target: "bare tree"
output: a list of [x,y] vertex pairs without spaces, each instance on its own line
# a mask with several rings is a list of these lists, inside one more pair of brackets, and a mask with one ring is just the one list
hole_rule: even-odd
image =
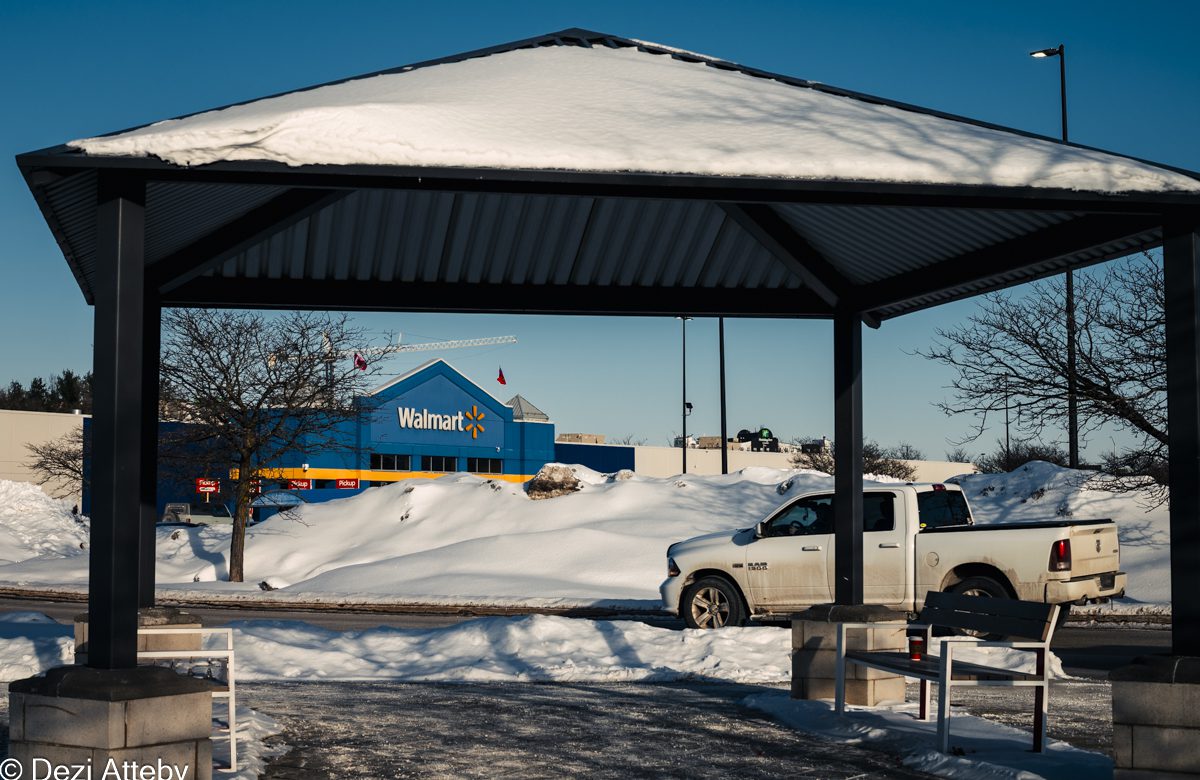
[[975,463],[975,458],[962,446],[958,446],[953,449],[946,451],[945,456],[946,461],[957,463]]
[[32,457],[26,464],[37,476],[38,485],[52,485],[55,497],[61,498],[81,491],[85,481],[84,469],[85,449],[86,445],[81,424],[56,439],[38,444],[25,444]]
[[[916,469],[895,453],[898,448],[885,449],[873,441],[864,441],[863,446],[863,473],[892,477],[907,481],[915,479]],[[799,468],[811,469],[833,475],[836,467],[833,448],[820,447],[805,451],[798,449],[791,455],[790,459],[793,465]],[[798,446],[808,441],[807,439],[796,439],[792,442]],[[920,454],[915,448],[908,447],[905,451]]]
[[[1082,438],[1108,423],[1132,435],[1135,445],[1108,457],[1165,485],[1167,450],[1164,278],[1160,260],[1146,254],[1113,263],[1096,272],[1076,275],[1075,293],[1077,328],[1077,390],[1079,423]],[[936,344],[918,354],[954,369],[953,400],[937,404],[946,414],[974,416],[974,430],[963,441],[970,441],[1009,418],[1024,440],[1039,439],[1047,432],[1063,429],[1067,416],[1067,368],[1063,282],[1059,278],[1030,285],[1021,296],[1003,293],[985,296],[977,313],[957,328],[939,330]]]
[[610,444],[629,446],[642,446],[646,444],[647,439],[643,437],[636,437],[632,434],[627,434],[620,437],[615,437],[611,440]]
[[366,388],[367,380],[382,369],[377,357],[388,355],[394,347],[373,348],[374,360],[364,368],[352,355],[366,345],[365,330],[352,326],[345,315],[294,312],[268,318],[260,313],[183,309],[164,312],[161,363],[162,404],[186,424],[171,446],[184,450],[192,448],[210,462],[227,456],[238,473],[232,492],[234,521],[229,570],[230,581],[243,581],[244,543],[255,477],[270,476],[270,471],[296,452],[329,450],[352,445],[353,438],[344,436],[345,425],[359,415],[355,400]]
[[981,473],[1005,473],[1010,472],[1032,461],[1043,461],[1065,467],[1068,463],[1068,453],[1060,447],[1056,445],[1018,439],[1007,444],[1003,441],[998,441],[994,452],[981,454],[974,462]]

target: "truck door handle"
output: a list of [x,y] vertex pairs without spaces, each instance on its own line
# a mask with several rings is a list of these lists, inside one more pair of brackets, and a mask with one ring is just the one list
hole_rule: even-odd
[[901,545],[897,542],[892,542],[888,543],[881,543],[877,546],[880,548],[893,549],[899,549]]
[[819,546],[806,546],[802,547],[802,551],[821,551],[823,547]]

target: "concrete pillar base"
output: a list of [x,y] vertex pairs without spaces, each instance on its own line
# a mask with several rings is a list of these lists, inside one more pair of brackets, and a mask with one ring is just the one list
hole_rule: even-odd
[[[792,682],[791,697],[798,699],[834,699],[836,690],[836,658],[837,624],[841,622],[880,622],[879,628],[850,630],[847,634],[847,648],[858,650],[906,650],[906,613],[898,613],[884,607],[860,606],[818,605],[792,616]],[[903,677],[874,669],[852,665],[847,667],[846,700],[849,704],[868,706],[905,701],[905,682]]]
[[[202,618],[173,607],[150,607],[138,609],[139,627],[202,628]],[[188,634],[179,636],[150,634],[138,636],[137,651],[201,650],[202,637],[198,634]],[[87,612],[76,616],[74,620],[75,642],[75,663],[83,666],[87,663],[88,617]]]
[[103,777],[106,769],[115,768],[109,776],[136,777],[152,776],[164,780],[212,780],[211,739],[212,696],[207,684],[158,667],[106,670],[77,666],[51,668],[42,676],[16,681],[9,686],[9,757],[21,763],[23,777]]
[[1135,664],[1111,672],[1112,689],[1115,769],[1115,780],[1140,780],[1151,777],[1172,780],[1176,778],[1200,778],[1200,657],[1149,656],[1136,659]]

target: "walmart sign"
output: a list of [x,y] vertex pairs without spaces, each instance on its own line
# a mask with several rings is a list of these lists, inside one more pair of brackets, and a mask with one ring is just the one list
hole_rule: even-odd
[[473,405],[470,411],[453,414],[432,413],[427,409],[418,410],[413,407],[397,407],[399,427],[403,429],[413,429],[466,432],[470,433],[473,439],[477,439],[480,434],[486,431],[483,420],[487,415],[477,405]]

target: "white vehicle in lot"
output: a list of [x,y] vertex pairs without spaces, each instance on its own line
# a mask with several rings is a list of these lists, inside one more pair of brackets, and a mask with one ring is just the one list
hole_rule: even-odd
[[[1104,600],[1125,594],[1127,576],[1119,570],[1120,552],[1116,526],[1110,519],[974,525],[967,499],[956,484],[891,484],[867,487],[863,497],[863,554],[864,602],[911,612],[920,611],[926,592],[933,590],[1070,605]],[[754,527],[708,534],[673,544],[667,549],[668,577],[659,588],[666,611],[683,617],[690,628],[712,628],[743,624],[749,619],[781,617],[813,605],[833,602],[835,558],[832,491],[805,494],[787,501]]]

